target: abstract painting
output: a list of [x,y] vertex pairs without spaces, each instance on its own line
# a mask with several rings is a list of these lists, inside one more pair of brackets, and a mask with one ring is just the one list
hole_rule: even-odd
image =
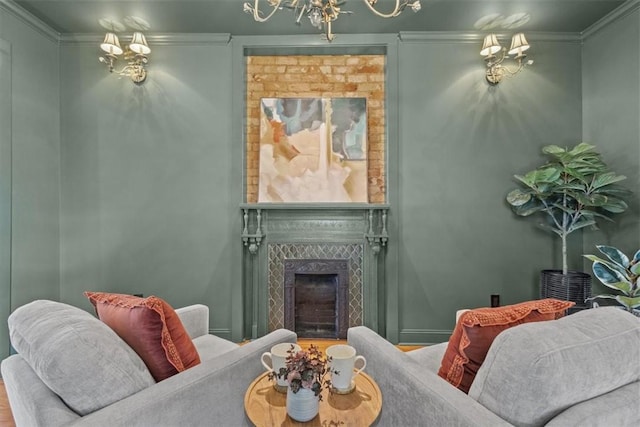
[[366,98],[261,98],[259,187],[258,203],[281,203],[328,202],[333,203],[367,203],[367,129]]

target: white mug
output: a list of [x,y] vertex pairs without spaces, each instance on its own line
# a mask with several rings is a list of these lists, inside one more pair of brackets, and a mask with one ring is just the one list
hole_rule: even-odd
[[[330,368],[331,366],[331,381],[332,387],[338,391],[347,392],[352,390],[353,386],[352,382],[354,377],[361,373],[366,366],[366,359],[360,355],[356,356],[356,350],[352,346],[340,344],[342,345],[334,345],[327,348],[326,353],[327,357],[331,357]],[[357,362],[360,362],[362,366],[354,371]]]
[[[286,367],[286,359],[289,355],[289,352],[293,346],[295,353],[301,350],[300,345],[289,343],[280,343],[273,346],[270,352],[266,352],[261,355],[261,362],[268,372],[280,373],[280,369]],[[280,378],[276,376],[276,385],[283,387],[287,387],[286,377]]]

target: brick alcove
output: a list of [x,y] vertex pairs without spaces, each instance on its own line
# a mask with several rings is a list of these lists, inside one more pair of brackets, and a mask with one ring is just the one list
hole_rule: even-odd
[[362,97],[367,99],[368,146],[367,155],[367,186],[369,203],[386,203],[385,152],[385,55],[247,55],[246,63],[246,203],[254,203],[258,201],[260,137],[260,99],[265,98]]

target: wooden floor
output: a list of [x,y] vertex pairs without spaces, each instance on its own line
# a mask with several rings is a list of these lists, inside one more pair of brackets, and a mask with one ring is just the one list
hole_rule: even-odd
[[[0,427],[15,427],[7,397],[3,381],[0,378]],[[299,339],[299,344],[303,349],[308,347],[312,343],[320,348],[324,352],[328,346],[339,344],[345,344],[347,340],[332,340],[310,339]],[[403,351],[408,351],[422,347],[420,346],[399,346],[397,347]]]
[[15,425],[12,416],[10,407],[8,401],[4,384],[0,378],[0,427],[14,427]]

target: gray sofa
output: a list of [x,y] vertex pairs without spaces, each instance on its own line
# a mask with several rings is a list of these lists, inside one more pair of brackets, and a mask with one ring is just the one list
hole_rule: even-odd
[[2,361],[1,370],[12,410],[17,426],[198,426],[202,425],[235,426],[251,425],[245,416],[243,401],[245,392],[250,384],[264,369],[260,362],[260,355],[278,342],[296,342],[296,334],[286,330],[278,330],[241,346],[208,333],[209,309],[203,305],[194,305],[176,310],[193,341],[202,363],[156,384],[140,358],[106,325],[84,310],[54,301],[38,300],[21,307],[8,318],[12,343],[21,352]]
[[378,425],[383,426],[544,426],[640,426],[640,319],[613,306],[582,311],[558,320],[524,324],[505,330],[496,337],[467,395],[437,375],[447,342],[404,353],[366,327],[349,328],[348,342],[367,358],[367,372],[377,381],[383,396],[383,406]]

